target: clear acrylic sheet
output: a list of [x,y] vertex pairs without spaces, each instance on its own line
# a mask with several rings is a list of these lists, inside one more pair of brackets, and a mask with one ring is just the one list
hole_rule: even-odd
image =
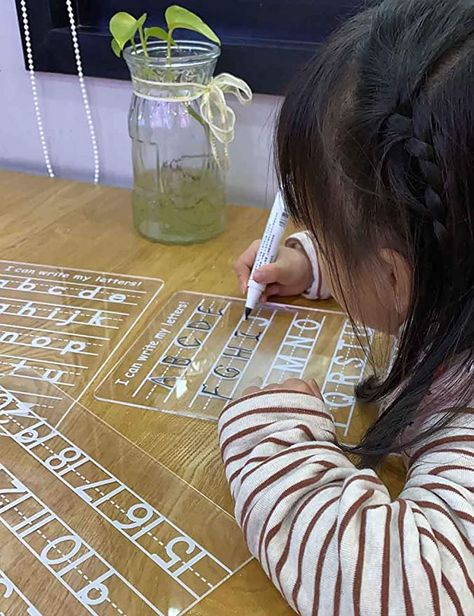
[[0,612],[7,614],[40,614],[51,616],[66,614],[133,615],[159,614],[179,616],[226,580],[250,558],[241,533],[233,518],[63,392],[36,373],[24,371],[19,394],[17,376],[0,376]]
[[177,292],[163,307],[157,307],[146,328],[112,365],[94,393],[97,399],[127,406],[216,420],[227,402],[238,396],[250,385],[260,386],[290,378],[316,378],[329,408],[333,413],[342,437],[350,437],[355,407],[354,388],[366,372],[367,356],[360,343],[364,336],[358,338],[344,313],[270,303],[260,306],[246,322],[243,317],[244,302],[233,298],[184,292]]
[[0,371],[18,376],[19,390],[24,370],[34,370],[39,377],[56,384],[71,396],[77,399],[92,380],[105,361],[124,339],[147,309],[154,303],[164,283],[159,279],[6,261],[0,261]]

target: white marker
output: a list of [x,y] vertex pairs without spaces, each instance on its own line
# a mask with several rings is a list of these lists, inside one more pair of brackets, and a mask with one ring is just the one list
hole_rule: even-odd
[[245,318],[247,319],[258,303],[265,289],[266,285],[253,280],[253,276],[256,270],[268,264],[272,263],[276,260],[280,243],[289,219],[281,193],[278,191],[273,205],[250,276],[245,307]]

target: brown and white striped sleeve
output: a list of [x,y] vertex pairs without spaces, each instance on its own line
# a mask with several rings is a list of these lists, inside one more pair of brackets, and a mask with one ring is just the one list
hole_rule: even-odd
[[289,247],[295,247],[299,245],[301,249],[305,252],[311,264],[312,270],[312,282],[310,286],[303,295],[309,299],[329,299],[332,295],[328,282],[324,279],[322,269],[321,269],[315,243],[308,231],[302,231],[293,234],[287,238],[285,245]]
[[[220,445],[237,517],[252,553],[291,606],[301,615],[426,616],[474,616],[474,425],[446,429],[412,453],[409,477],[400,498],[393,500],[375,472],[355,468],[336,444],[333,420],[321,401],[310,395],[279,391],[252,395],[230,404],[224,411],[219,422]],[[472,415],[464,415],[465,423],[472,420]]]

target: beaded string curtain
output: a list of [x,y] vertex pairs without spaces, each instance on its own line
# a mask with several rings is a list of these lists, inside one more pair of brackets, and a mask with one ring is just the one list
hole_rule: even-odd
[[[30,28],[28,15],[27,0],[20,0],[21,14],[21,20],[23,25],[27,62],[32,92],[35,115],[44,159],[48,175],[53,178],[55,175],[48,147],[42,115],[38,91],[38,86],[35,72],[33,52],[30,33]],[[93,173],[93,180],[96,185],[99,181],[100,175],[100,166],[99,153],[95,129],[84,77],[81,55],[80,51],[75,17],[72,4],[72,0],[65,0],[69,21],[80,90],[91,140],[94,172]]]

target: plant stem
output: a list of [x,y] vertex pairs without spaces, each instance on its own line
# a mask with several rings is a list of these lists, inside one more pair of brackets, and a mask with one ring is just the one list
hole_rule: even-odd
[[188,112],[190,116],[200,123],[203,128],[204,128],[207,133],[208,130],[208,126],[207,124],[199,114],[192,108],[191,103],[186,106]]
[[167,64],[166,77],[167,81],[172,82],[174,81],[173,70],[172,72],[171,63],[172,57],[171,53],[171,49],[173,40],[172,35],[172,31],[171,29],[168,33],[167,46]]
[[138,31],[140,40],[144,54],[144,56],[148,58],[149,56],[147,49],[146,43],[142,26],[140,26]]

